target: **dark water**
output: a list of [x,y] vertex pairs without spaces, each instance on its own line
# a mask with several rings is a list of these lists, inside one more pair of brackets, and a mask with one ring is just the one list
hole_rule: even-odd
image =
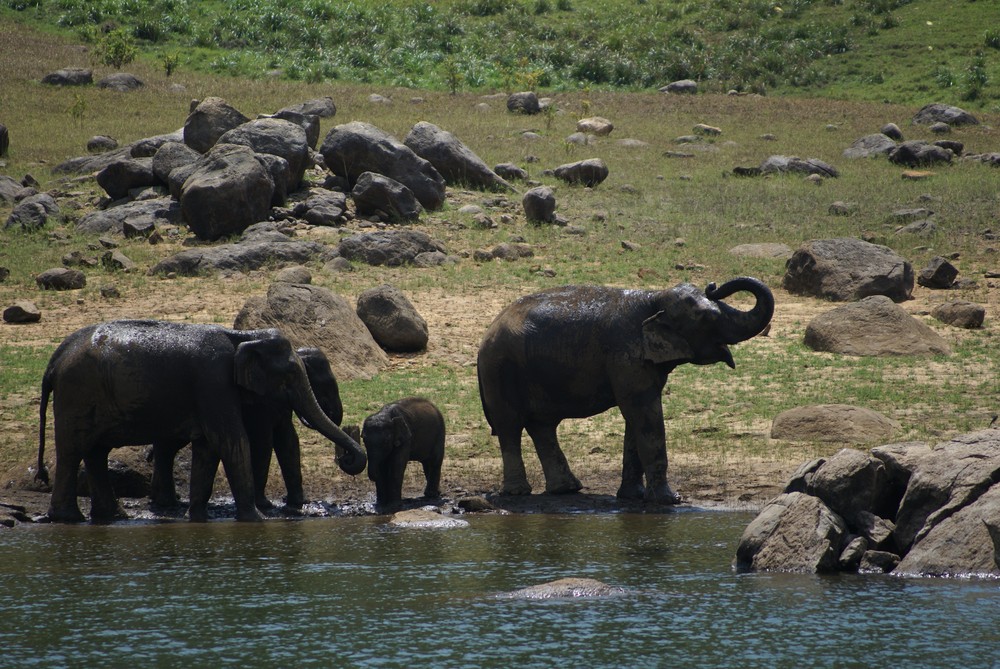
[[[737,540],[750,515],[693,511],[662,515],[611,515],[470,517],[471,527],[454,530],[389,529],[376,518],[332,518],[247,525],[228,522],[23,527],[0,534],[0,667],[428,667],[1000,667],[1000,584],[992,581],[761,574],[740,576],[729,568]],[[605,600],[520,601],[495,598],[495,594],[568,576],[589,577],[628,589],[629,595]]]

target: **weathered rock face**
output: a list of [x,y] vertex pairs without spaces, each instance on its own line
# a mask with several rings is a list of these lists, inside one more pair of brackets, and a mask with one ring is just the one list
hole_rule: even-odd
[[911,264],[888,247],[872,244],[853,237],[807,241],[787,261],[783,285],[785,289],[794,294],[813,296],[835,301],[851,301],[874,295],[885,295],[898,303],[910,299],[914,285],[914,273]]
[[201,101],[186,119],[183,129],[183,142],[200,153],[206,153],[216,144],[220,137],[228,131],[251,120],[219,97],[208,97]]
[[940,256],[936,256],[929,261],[927,266],[921,270],[917,277],[917,283],[922,286],[934,289],[946,289],[951,288],[958,276],[959,272],[948,260]]
[[358,215],[374,215],[391,222],[417,221],[422,211],[422,207],[410,189],[401,183],[383,175],[370,172],[365,172],[358,176],[351,193]]
[[902,143],[889,151],[888,158],[890,162],[909,167],[922,167],[951,163],[953,155],[952,151],[943,147],[928,143],[922,140],[911,140]]
[[319,347],[327,357],[338,380],[349,379],[370,378],[388,366],[388,357],[375,341],[348,301],[326,289],[318,286],[277,282],[270,285],[266,297],[250,297],[235,319],[234,329],[279,328],[295,347]]
[[840,176],[836,168],[821,160],[813,158],[805,159],[793,156],[773,155],[763,161],[759,167],[760,174],[770,174],[793,173],[809,175],[814,174],[823,177],[835,178]]
[[71,68],[63,68],[47,74],[42,78],[41,83],[49,85],[64,86],[74,86],[89,85],[93,83],[93,74],[90,69],[69,67]]
[[[892,444],[873,449],[870,453],[847,450],[803,466],[788,485],[785,493],[769,503],[743,534],[737,553],[737,567],[746,570],[831,571],[891,571],[896,575],[1000,577],[1000,430],[983,430],[932,446],[921,443]],[[830,528],[843,527],[839,535]]]
[[130,190],[138,188],[145,188],[157,185],[160,183],[152,171],[152,158],[143,158],[114,161],[96,174],[96,181],[114,201],[128,196]]
[[309,146],[306,131],[302,126],[289,121],[276,118],[262,118],[242,124],[226,132],[218,139],[219,143],[242,145],[251,148],[255,153],[279,156],[288,162],[288,172],[286,186],[288,193],[299,188],[309,160]]
[[392,285],[384,285],[364,291],[357,298],[357,314],[368,328],[376,342],[384,349],[391,351],[406,352],[420,351],[425,349],[429,339],[427,323],[402,291]]
[[859,356],[901,355],[950,355],[950,346],[926,324],[912,316],[885,296],[872,296],[851,304],[847,304],[815,317],[807,326],[804,341],[805,345],[813,350]]
[[171,190],[171,195],[178,199],[184,179],[171,180],[171,175],[175,169],[194,164],[202,155],[181,142],[167,142],[160,146],[153,155],[151,165],[153,173],[158,181],[169,186],[175,186]]
[[592,158],[585,160],[561,165],[554,169],[555,177],[571,184],[578,184],[590,187],[596,186],[606,180],[609,175],[609,169],[601,158]]
[[985,318],[985,307],[979,304],[960,300],[954,300],[935,306],[930,315],[941,322],[957,327],[969,329],[981,328]]
[[60,210],[54,198],[47,193],[37,193],[24,198],[14,206],[4,226],[5,229],[14,228],[25,230],[36,230],[46,225],[50,217],[59,216]]
[[976,125],[980,122],[973,115],[958,107],[941,103],[931,103],[921,108],[912,119],[912,124],[930,125],[941,122],[946,123],[951,126]]
[[533,92],[521,92],[513,93],[508,96],[506,104],[508,111],[515,113],[519,113],[531,115],[540,113],[541,107],[537,95]]
[[449,185],[465,185],[473,188],[487,190],[514,190],[512,186],[492,170],[470,149],[451,133],[427,122],[420,122],[415,124],[402,142],[418,156],[431,163]]
[[279,114],[283,111],[288,111],[298,113],[305,115],[311,115],[323,118],[331,118],[335,116],[337,109],[331,96],[308,100],[279,110]]
[[893,422],[877,412],[861,407],[839,404],[828,404],[792,408],[778,415],[772,421],[771,438],[795,441],[817,441],[858,444],[884,440],[891,437],[895,429]]
[[98,88],[112,90],[120,92],[129,92],[137,90],[145,86],[144,82],[132,74],[120,72],[115,72],[101,78],[97,83]]
[[338,247],[340,255],[349,260],[357,261],[372,265],[398,266],[414,262],[415,258],[421,254],[429,252],[446,252],[444,245],[423,232],[415,230],[392,230],[354,235],[342,240]]
[[537,223],[550,223],[555,221],[556,198],[553,189],[547,186],[538,186],[527,190],[522,199],[522,205],[527,221]]
[[886,155],[896,147],[896,142],[884,133],[876,133],[862,137],[857,140],[847,149],[843,153],[844,157],[852,159],[863,158]]
[[326,136],[320,149],[327,167],[335,174],[346,178],[353,184],[363,172],[372,172],[392,178],[408,187],[423,207],[428,210],[437,210],[444,204],[446,182],[431,163],[418,156],[411,149],[377,127],[363,122],[352,122],[334,127]]
[[155,199],[131,201],[103,210],[94,211],[81,218],[75,226],[78,231],[99,234],[108,232],[123,234],[127,223],[136,229],[166,225],[175,225],[181,223],[180,206],[174,199],[164,197]]
[[193,164],[191,172],[181,189],[180,200],[182,216],[192,230],[199,238],[210,241],[242,232],[252,224],[266,219],[269,214],[275,185],[270,173],[251,149],[243,146],[220,144]]

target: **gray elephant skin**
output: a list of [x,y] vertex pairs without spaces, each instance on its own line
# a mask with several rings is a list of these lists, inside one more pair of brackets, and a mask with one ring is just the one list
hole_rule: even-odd
[[[263,512],[275,508],[265,493],[273,453],[278,463],[286,488],[285,507],[290,512],[300,509],[306,503],[303,486],[300,443],[292,419],[293,409],[283,398],[263,397],[247,393],[244,397],[243,419],[249,443],[254,489],[255,506]],[[323,413],[339,427],[343,417],[343,407],[337,382],[328,360],[319,348],[298,348],[296,353],[303,363],[311,389]],[[151,502],[154,508],[170,508],[179,505],[173,477],[174,461],[179,450],[184,447],[186,443],[160,442],[153,445],[152,454],[154,465],[151,484]]]
[[442,414],[431,401],[418,397],[409,397],[385,405],[377,412],[367,417],[362,425],[362,441],[367,450],[368,462],[368,476],[376,485],[377,507],[381,510],[390,510],[401,506],[404,473],[408,462],[415,461],[422,465],[426,481],[424,497],[431,499],[440,497],[440,481],[445,445],[445,426]]
[[[711,283],[704,292],[689,283],[664,290],[634,290],[597,286],[565,286],[522,297],[504,309],[489,326],[478,352],[478,374],[480,394],[485,416],[499,442],[503,464],[502,494],[523,495],[531,493],[521,453],[522,430],[528,431],[540,460],[548,493],[572,493],[582,489],[557,441],[557,428],[562,419],[590,417],[617,405],[625,421],[622,482],[616,496],[625,499],[644,499],[670,504],[681,501],[667,483],[667,456],[661,395],[669,373],[684,362],[703,365],[721,362],[735,366],[728,346],[751,338],[764,330],[773,315],[774,299],[766,285],[756,279],[741,276],[718,287]],[[722,301],[741,290],[752,293],[756,301],[751,311],[738,310]]]
[[53,398],[56,469],[48,515],[52,521],[77,522],[83,520],[77,501],[76,483],[81,460],[86,466],[91,494],[91,519],[101,521],[123,516],[108,476],[108,453],[115,447],[156,443],[193,443],[190,520],[206,520],[207,508],[218,463],[221,459],[236,505],[237,520],[260,520],[254,501],[254,488],[249,442],[244,420],[244,407],[259,396],[277,403],[282,396],[295,413],[334,443],[340,468],[350,475],[359,474],[365,468],[366,456],[362,448],[324,414],[312,393],[303,363],[278,330],[237,331],[216,326],[126,319],[88,326],[68,336],[52,355],[42,379],[37,479],[48,481],[44,463],[46,412],[50,394]]

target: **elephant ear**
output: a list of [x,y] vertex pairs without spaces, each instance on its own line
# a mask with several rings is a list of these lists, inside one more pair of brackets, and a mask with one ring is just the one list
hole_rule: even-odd
[[681,362],[694,359],[695,355],[693,350],[689,343],[671,326],[669,317],[665,311],[660,311],[645,320],[642,325],[643,358],[655,363]]
[[398,448],[410,443],[412,436],[408,423],[403,416],[397,413],[393,417],[392,421],[394,441],[394,448]]
[[244,342],[238,345],[234,357],[234,374],[236,384],[259,395],[266,395],[276,390],[278,380],[281,376],[281,371],[287,365],[292,355],[291,344],[285,338],[276,338]]

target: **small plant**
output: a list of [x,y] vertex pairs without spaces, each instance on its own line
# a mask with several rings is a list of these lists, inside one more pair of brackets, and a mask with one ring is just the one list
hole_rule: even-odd
[[166,77],[170,77],[179,64],[179,56],[175,53],[173,54],[165,54],[162,58],[162,64]]
[[975,100],[980,98],[989,81],[987,72],[985,55],[982,51],[978,51],[974,56],[964,76],[965,89],[963,93],[963,99],[970,101]]
[[119,70],[124,66],[134,61],[138,54],[138,49],[131,35],[121,28],[115,28],[108,32],[98,43],[96,50],[96,55],[101,63]]
[[81,94],[76,94],[74,98],[74,102],[67,108],[67,112],[78,126],[82,127],[87,105],[86,101]]
[[995,29],[991,29],[986,31],[984,38],[984,44],[986,47],[1000,50],[1000,30]]
[[551,5],[549,0],[536,0],[534,6],[534,11],[533,9],[535,15],[541,15],[547,13],[551,10]]
[[447,85],[451,95],[456,95],[461,82],[462,77],[456,60],[452,55],[443,60],[444,73]]
[[573,8],[571,0],[557,0],[557,10],[567,12],[573,11]]

